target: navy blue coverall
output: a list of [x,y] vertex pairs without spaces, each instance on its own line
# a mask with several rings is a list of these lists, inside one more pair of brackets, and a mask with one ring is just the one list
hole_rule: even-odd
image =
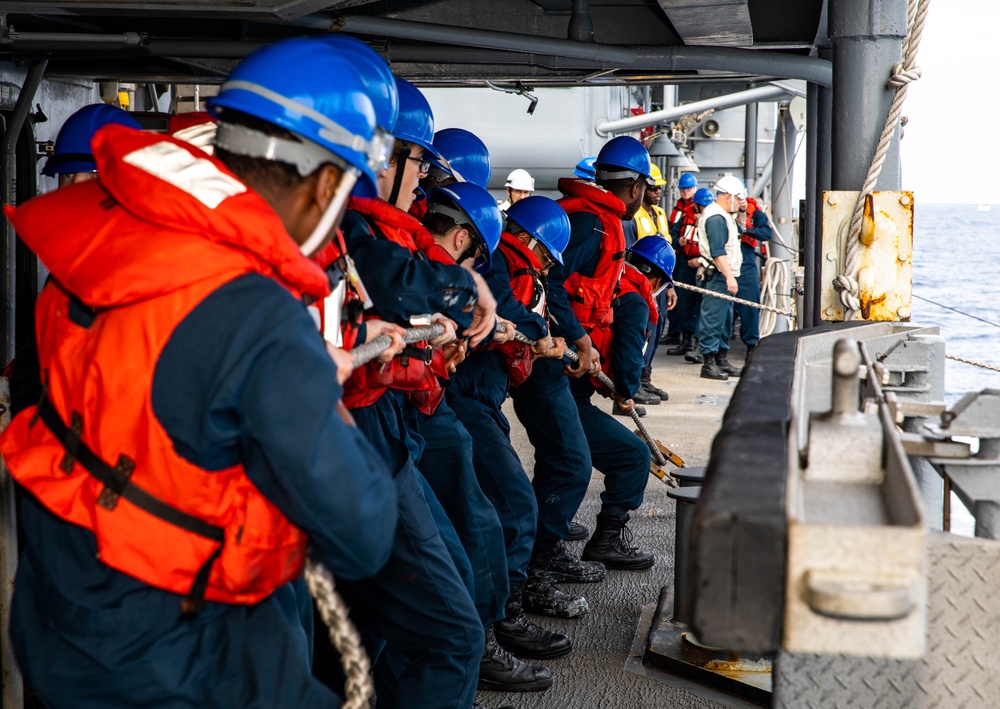
[[[729,350],[729,338],[733,328],[733,303],[719,298],[707,297],[702,300],[697,334],[702,353],[706,355]],[[718,214],[708,218],[705,225],[711,251],[709,256],[713,259],[726,254],[726,245],[728,238],[728,229],[724,218]],[[726,278],[717,269],[701,286],[707,290],[729,295],[726,284]]]
[[[754,248],[745,242],[741,242],[742,260],[741,272],[737,280],[739,289],[736,297],[760,303],[760,275]],[[749,347],[756,346],[759,340],[759,310],[745,305],[735,304],[734,311],[740,320],[740,337],[743,343]],[[759,241],[769,241],[773,235],[769,220],[764,212],[757,208],[752,215],[752,227],[742,229],[742,233]]]
[[[601,494],[603,513],[616,520],[627,520],[629,511],[637,509],[643,501],[650,461],[650,452],[647,446],[621,423],[591,402],[595,389],[589,378],[570,380],[570,386],[587,439],[594,467],[605,475],[605,489]],[[626,292],[613,301],[612,346],[611,364],[616,394],[630,400],[639,388],[649,314],[647,305],[641,296],[634,292]]]
[[[358,431],[344,424],[333,409],[341,394],[335,368],[306,310],[283,286],[262,275],[244,275],[217,289],[189,313],[173,332],[156,365],[152,393],[153,411],[181,457],[206,470],[223,470],[241,462],[254,485],[309,537],[311,548],[340,581],[375,574],[390,555],[396,520],[396,495],[387,467]],[[28,541],[20,559],[10,629],[16,656],[28,683],[51,709],[102,709],[147,706],[178,707],[323,708],[340,706],[342,700],[310,675],[312,613],[302,580],[285,585],[255,606],[207,602],[193,620],[180,617],[181,596],[151,587],[98,561],[95,535],[50,513],[28,493],[23,496],[21,512]]]
[[[501,352],[477,347],[458,368],[446,390],[448,403],[460,419],[471,436],[473,460],[479,484],[496,511],[504,534],[508,579],[511,586],[522,585],[527,579],[527,569],[536,534],[538,510],[533,488],[510,441],[510,425],[501,408],[508,392],[509,378]],[[498,315],[516,324],[517,330],[533,341],[547,336],[548,328],[542,317],[530,311],[515,299],[511,289],[506,260],[499,249],[493,253],[491,271],[484,277],[497,302]]]
[[[392,555],[384,570],[374,578],[355,584],[340,585],[372,653],[377,656],[383,640],[389,645],[375,667],[378,707],[470,707],[474,697],[484,642],[484,628],[472,599],[476,586],[471,562],[452,522],[414,462],[424,455],[424,439],[416,434],[418,412],[404,402],[401,393],[388,391],[372,405],[352,410],[359,427],[395,467],[400,494],[400,523]],[[375,306],[384,320],[403,323],[413,314],[440,312],[465,329],[471,324],[472,313],[464,310],[475,298],[477,290],[471,275],[458,268],[449,268],[414,257],[405,247],[375,236],[363,215],[348,211],[342,226],[347,246]]]

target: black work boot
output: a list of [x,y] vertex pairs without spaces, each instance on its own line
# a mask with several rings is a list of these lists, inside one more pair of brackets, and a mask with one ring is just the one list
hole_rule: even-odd
[[582,557],[589,561],[601,561],[609,569],[641,570],[653,566],[655,559],[653,554],[632,546],[632,535],[626,524],[629,519],[619,520],[610,517],[603,512],[598,515],[597,528],[585,547]]
[[530,613],[559,618],[575,618],[587,614],[589,610],[588,602],[585,598],[568,594],[551,583],[545,575],[529,571],[529,577],[522,589],[522,598],[523,608]]
[[750,359],[757,345],[747,345],[746,350],[745,362],[749,362]]
[[689,333],[685,333],[681,335],[680,343],[676,346],[666,350],[666,354],[672,356],[684,355],[685,354],[693,349],[693,342],[692,344],[693,335]]
[[742,369],[735,366],[727,360],[728,350],[721,350],[716,353],[715,360],[720,370],[721,370],[731,377],[741,377]]
[[692,350],[688,352],[684,355],[685,360],[690,363],[701,364],[705,361],[702,353],[700,352],[697,338],[695,338]]
[[590,530],[585,526],[574,521],[571,521],[569,529],[569,533],[565,540],[570,541],[580,541],[588,539],[590,535]]
[[716,353],[705,353],[705,360],[700,373],[701,378],[711,379],[724,381],[729,379],[728,374],[719,367],[716,361]]
[[478,690],[483,691],[539,691],[549,688],[553,682],[550,670],[543,666],[529,664],[521,661],[512,655],[499,644],[491,627],[486,632],[486,641],[479,672]]
[[542,575],[551,582],[599,583],[606,578],[606,570],[603,564],[593,562],[583,561],[569,550],[565,542],[560,540],[547,548],[539,549],[537,542],[529,565],[529,575]]
[[652,366],[642,368],[640,383],[640,389],[644,390],[648,393],[652,394],[658,397],[661,401],[665,401],[669,400],[669,394],[664,390],[657,388],[651,381]]
[[[630,414],[613,403],[612,406],[612,415],[626,417],[630,418]],[[633,408],[639,418],[646,416],[646,410],[644,407],[634,403]]]
[[572,644],[568,636],[541,628],[526,617],[522,603],[522,586],[518,585],[511,587],[505,610],[505,619],[494,624],[494,633],[499,644],[514,655],[521,657],[539,659],[560,657],[572,651]]
[[646,390],[640,384],[640,386],[633,396],[632,399],[635,404],[650,405],[658,405],[662,402],[659,396]]

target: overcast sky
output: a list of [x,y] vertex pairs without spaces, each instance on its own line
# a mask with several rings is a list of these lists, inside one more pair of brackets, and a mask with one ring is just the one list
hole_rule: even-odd
[[917,59],[924,76],[910,86],[903,113],[910,118],[901,145],[903,168],[902,189],[913,190],[918,203],[1000,203],[1000,141],[997,137],[1000,78],[1000,3],[995,0],[935,0],[930,7]]

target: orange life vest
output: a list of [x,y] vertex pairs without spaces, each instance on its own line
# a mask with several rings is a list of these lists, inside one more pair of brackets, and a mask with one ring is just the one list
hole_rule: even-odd
[[[389,388],[406,392],[428,392],[413,398],[414,402],[423,411],[436,409],[443,396],[444,391],[433,368],[434,352],[425,341],[408,346],[402,355],[387,363],[373,361],[355,370],[345,384],[343,399],[346,408],[355,409],[374,404]],[[433,239],[417,219],[381,200],[364,198],[351,198],[348,208],[361,214],[369,224],[376,238],[383,238],[404,247],[413,255],[422,258],[417,241],[433,243]],[[374,313],[369,313],[368,317],[375,317]]]
[[558,183],[559,190],[566,196],[558,201],[568,214],[585,212],[597,215],[602,233],[598,261],[592,276],[586,277],[578,273],[571,273],[564,282],[574,313],[581,325],[588,333],[596,327],[609,327],[611,304],[624,264],[625,240],[621,221],[626,209],[624,203],[617,197],[593,184],[569,178],[561,178]]
[[[100,558],[106,565],[155,587],[187,596],[184,610],[195,611],[202,599],[252,605],[301,574],[307,538],[251,483],[241,463],[220,471],[206,471],[182,458],[153,412],[151,397],[155,366],[175,327],[216,288],[244,274],[259,273],[279,281],[295,296],[323,297],[329,292],[327,278],[319,267],[301,255],[276,214],[221,164],[196,148],[176,140],[113,125],[99,131],[92,143],[101,178],[50,193],[7,213],[24,240],[50,268],[54,278],[40,296],[36,312],[38,350],[45,391],[40,403],[18,415],[0,438],[0,449],[14,477],[53,514],[94,533]],[[52,217],[60,214],[73,214],[72,221]],[[194,173],[206,179],[182,179]]]
[[647,277],[635,268],[626,263],[620,283],[620,293],[633,292],[641,296],[646,303],[649,313],[649,322],[654,325],[658,320],[659,316],[657,303],[653,293],[652,288]]
[[[747,213],[745,221],[745,229],[753,228],[753,222],[752,220],[754,212],[758,209],[757,201],[753,198],[747,198]],[[749,245],[752,249],[756,249],[760,242],[755,238],[743,232],[740,237],[742,243]]]
[[[544,317],[545,293],[540,276],[541,264],[534,252],[513,235],[504,230],[498,247],[506,261],[513,297],[528,309]],[[495,347],[503,356],[511,387],[522,385],[531,374],[534,356],[529,345],[515,340],[510,340]]]

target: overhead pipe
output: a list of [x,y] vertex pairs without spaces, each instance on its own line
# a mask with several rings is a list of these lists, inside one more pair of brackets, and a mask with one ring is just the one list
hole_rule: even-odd
[[127,32],[115,34],[67,33],[37,32],[16,32],[12,31],[0,38],[0,48],[19,48],[26,45],[33,48],[41,45],[50,46],[55,49],[64,44],[74,45],[145,46],[151,41],[149,35],[136,32]]
[[709,110],[720,110],[765,101],[772,101],[787,97],[789,93],[785,87],[769,85],[705,100],[693,102],[649,113],[616,120],[605,120],[597,123],[595,129],[599,135],[632,131],[668,121],[675,120],[687,115],[700,113]]
[[572,12],[569,23],[567,35],[570,40],[594,43],[594,31],[592,19],[590,12],[590,0],[573,0]]
[[[687,71],[708,70],[737,72],[791,79],[799,79],[826,86],[832,85],[832,66],[830,62],[812,57],[743,49],[704,46],[686,47],[641,46],[627,47],[457,27],[380,17],[344,16],[334,20],[327,30],[402,39],[565,57],[600,62],[604,68],[617,68],[650,71]],[[323,20],[306,26],[318,28],[328,22]]]

